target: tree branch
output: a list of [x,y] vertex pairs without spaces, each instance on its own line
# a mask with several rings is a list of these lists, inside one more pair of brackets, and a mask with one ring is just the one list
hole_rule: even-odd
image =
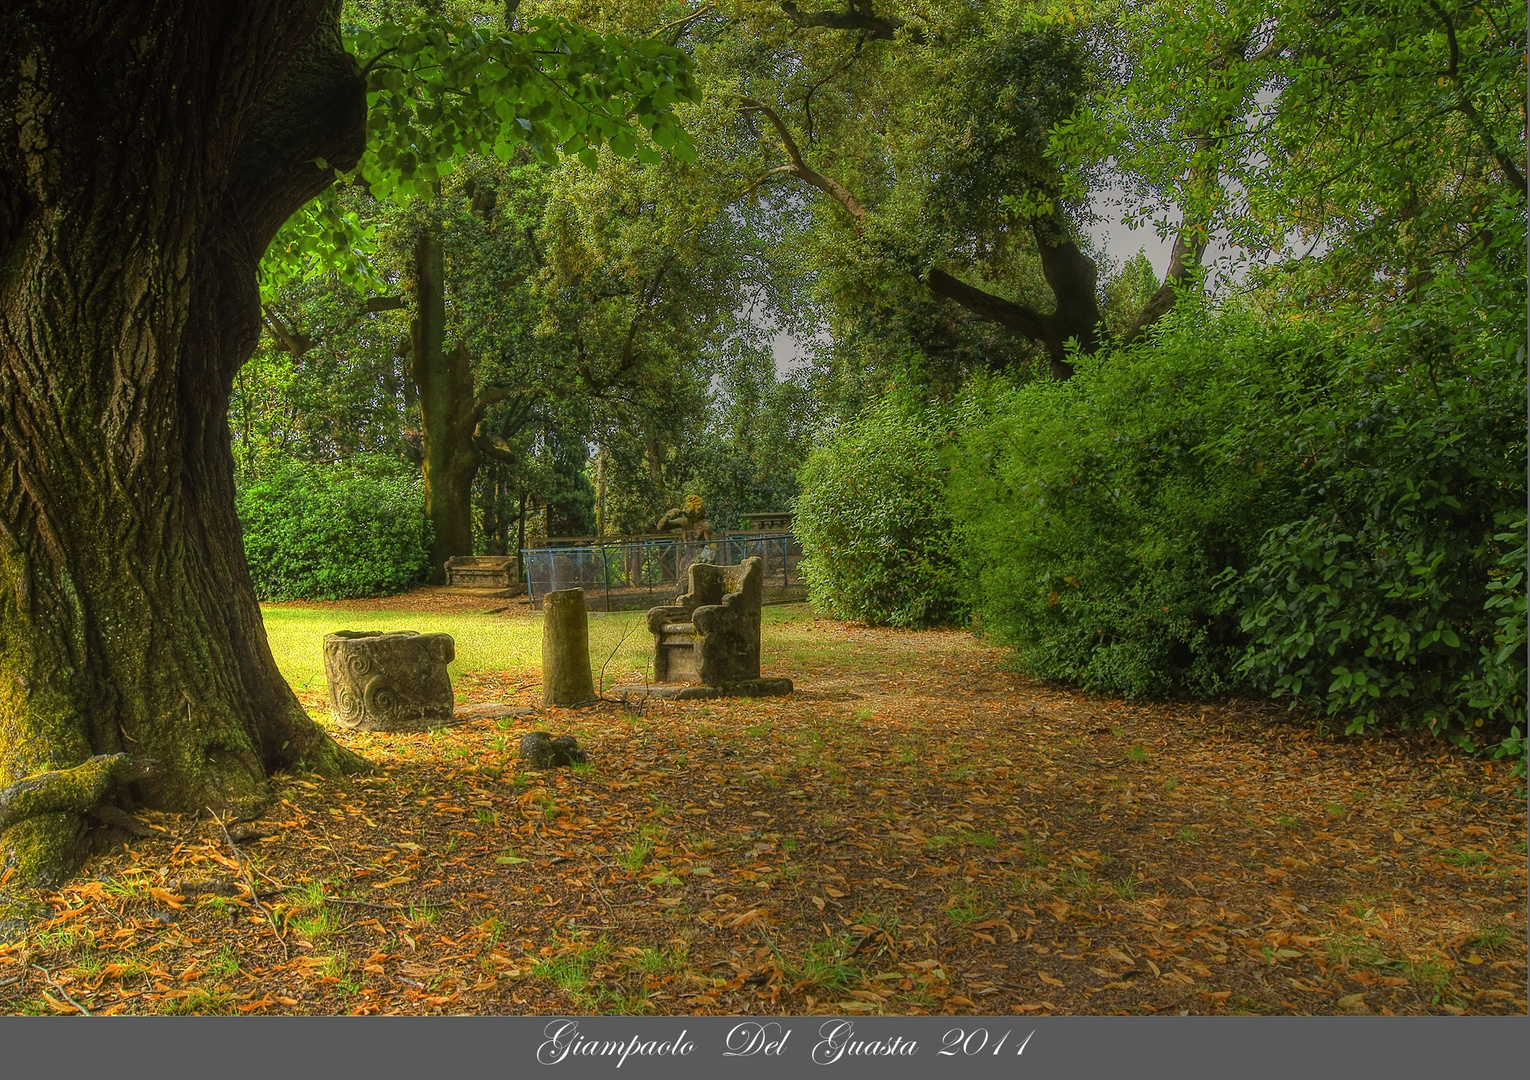
[[786,165],[768,170],[749,185],[736,198],[742,199],[754,193],[762,184],[773,176],[792,173],[794,166]]
[[668,42],[672,46],[677,45],[679,40],[691,23],[712,10],[712,4],[704,3],[696,11],[667,23],[644,35],[649,38],[658,38],[672,30],[676,31],[674,38]]
[[[1044,235],[1046,229],[1037,229],[1036,236],[1045,275],[1058,300],[1058,312],[1050,317],[967,284],[935,268],[924,279],[933,292],[955,301],[981,317],[1005,326],[1046,347],[1054,378],[1070,378],[1073,369],[1066,359],[1067,339],[1074,338],[1085,352],[1092,351],[1097,341],[1095,326],[1099,318],[1093,295],[1095,280],[1093,264],[1067,238],[1059,241]],[[775,174],[792,175],[832,196],[850,214],[857,236],[862,234],[867,212],[862,204],[841,184],[810,169],[783,118],[773,108],[753,98],[740,97],[742,111],[765,114],[775,128],[791,163],[766,172],[744,194]],[[1081,287],[1088,296],[1075,296]]]
[[545,268],[546,264],[537,242],[535,234],[532,226],[528,224],[524,228],[524,233],[526,237],[531,256],[533,260],[539,268]]
[[[1175,306],[1179,292],[1196,281],[1209,240],[1211,222],[1209,209],[1195,216],[1185,213],[1177,233],[1163,281],[1138,314],[1122,340],[1127,344],[1137,341]],[[1209,156],[1219,137],[1225,139],[1226,128],[1236,120],[1235,114],[1229,110],[1215,120],[1216,129],[1225,133],[1220,137],[1204,130],[1195,132],[1192,155],[1187,177],[1187,188],[1207,191],[1220,183],[1220,156]],[[1259,60],[1276,45],[1273,41],[1254,58]],[[1241,49],[1228,51],[1241,54]]]
[[[323,337],[315,337],[299,332],[284,322],[270,305],[262,305],[262,320],[277,342],[296,359],[325,340]],[[355,325],[364,315],[404,309],[405,303],[404,298],[395,296],[373,296],[365,299],[358,313],[343,326],[331,332],[339,333]]]
[[497,436],[478,430],[473,437],[473,445],[477,451],[487,457],[505,464],[514,465],[520,464],[522,459],[505,440]]
[[[823,10],[804,13],[793,0],[781,0],[781,9],[798,28],[823,28],[860,31],[871,39],[895,40],[898,31],[907,28],[906,21],[895,16],[881,17],[875,14],[871,0],[848,0],[846,11]],[[924,33],[916,28],[908,30],[907,37],[916,43],[922,44],[925,39]]]
[[863,50],[866,40],[864,36],[857,40],[854,46],[843,60],[831,66],[827,73],[807,90],[802,99],[802,103],[806,125],[805,129],[808,142],[812,144],[816,141],[814,121],[811,106],[813,97],[820,89],[852,66]]
[[956,302],[981,317],[1001,324],[1034,341],[1044,343],[1048,337],[1049,329],[1047,317],[1031,308],[984,291],[957,279],[938,269],[932,269],[927,276],[927,284],[934,293]]
[[783,119],[773,108],[754,98],[741,97],[742,111],[763,113],[775,129],[792,164],[769,172],[752,186],[756,187],[767,177],[777,172],[789,174],[823,191],[836,201],[854,219],[856,232],[861,233],[866,215],[865,208],[848,189],[836,181],[812,169],[806,162],[797,143]]
[[1502,150],[1469,98],[1459,71],[1459,47],[1453,22],[1434,0],[1425,1],[1440,20],[1445,30],[1449,51],[1448,65],[1444,75],[1457,86],[1459,97],[1454,108],[1467,118],[1473,129],[1505,174],[1510,184],[1523,200],[1527,195],[1527,184],[1514,159]]
[[510,398],[514,392],[509,388],[501,386],[493,386],[485,388],[476,395],[474,402],[474,414],[475,421],[481,419],[488,408],[492,405]]
[[1175,306],[1177,291],[1192,283],[1208,243],[1208,232],[1203,228],[1184,221],[1177,233],[1163,282],[1144,306],[1122,340],[1126,345],[1137,341]]
[[262,321],[281,346],[297,359],[314,346],[315,340],[307,335],[298,333],[290,328],[283,322],[270,305],[263,305],[262,310]]

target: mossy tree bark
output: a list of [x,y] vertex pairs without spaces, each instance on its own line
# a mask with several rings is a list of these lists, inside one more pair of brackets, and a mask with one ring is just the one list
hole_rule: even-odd
[[[255,0],[233,5],[177,0],[38,0],[0,7],[0,789],[51,771],[66,775],[95,756],[126,754],[153,761],[153,774],[122,773],[90,798],[181,811],[262,806],[270,772],[300,764],[326,773],[365,767],[311,721],[275,667],[247,571],[235,509],[227,408],[233,377],[255,349],[261,326],[255,270],[281,222],[333,180],[331,166],[355,163],[363,147],[365,87],[339,39],[339,0]],[[59,798],[0,834],[0,857],[34,881],[59,880],[84,856],[88,819],[80,799]]]

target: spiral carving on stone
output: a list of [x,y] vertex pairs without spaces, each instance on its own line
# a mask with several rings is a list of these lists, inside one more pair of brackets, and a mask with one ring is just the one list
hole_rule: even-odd
[[405,697],[379,679],[373,679],[367,685],[364,692],[367,710],[372,714],[385,722],[393,723],[406,722],[410,717],[409,703]]
[[454,722],[454,701],[447,666],[455,655],[454,643],[448,634],[342,632],[325,637],[324,648],[332,718],[340,726],[359,730],[382,731],[416,731]]
[[332,697],[333,712],[337,721],[347,727],[354,727],[360,722],[364,713],[364,706],[349,686],[339,686]]

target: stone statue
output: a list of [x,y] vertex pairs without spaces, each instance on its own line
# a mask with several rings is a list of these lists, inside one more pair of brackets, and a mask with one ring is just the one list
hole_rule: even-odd
[[689,590],[672,604],[649,609],[646,622],[655,639],[654,685],[620,688],[618,694],[624,699],[655,697],[690,699],[725,695],[757,697],[792,693],[791,679],[761,677],[761,620],[763,597],[762,560],[751,556],[735,566],[692,563],[688,569]]
[[658,533],[679,532],[685,542],[710,543],[715,536],[715,531],[707,519],[704,500],[700,496],[690,495],[685,498],[683,508],[672,508],[661,517],[655,527]]

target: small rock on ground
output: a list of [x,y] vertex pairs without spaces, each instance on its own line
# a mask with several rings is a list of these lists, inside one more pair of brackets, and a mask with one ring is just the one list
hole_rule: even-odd
[[552,737],[548,732],[534,732],[522,737],[519,748],[519,756],[535,768],[544,769],[587,762],[588,754],[578,747],[576,739],[571,736]]

